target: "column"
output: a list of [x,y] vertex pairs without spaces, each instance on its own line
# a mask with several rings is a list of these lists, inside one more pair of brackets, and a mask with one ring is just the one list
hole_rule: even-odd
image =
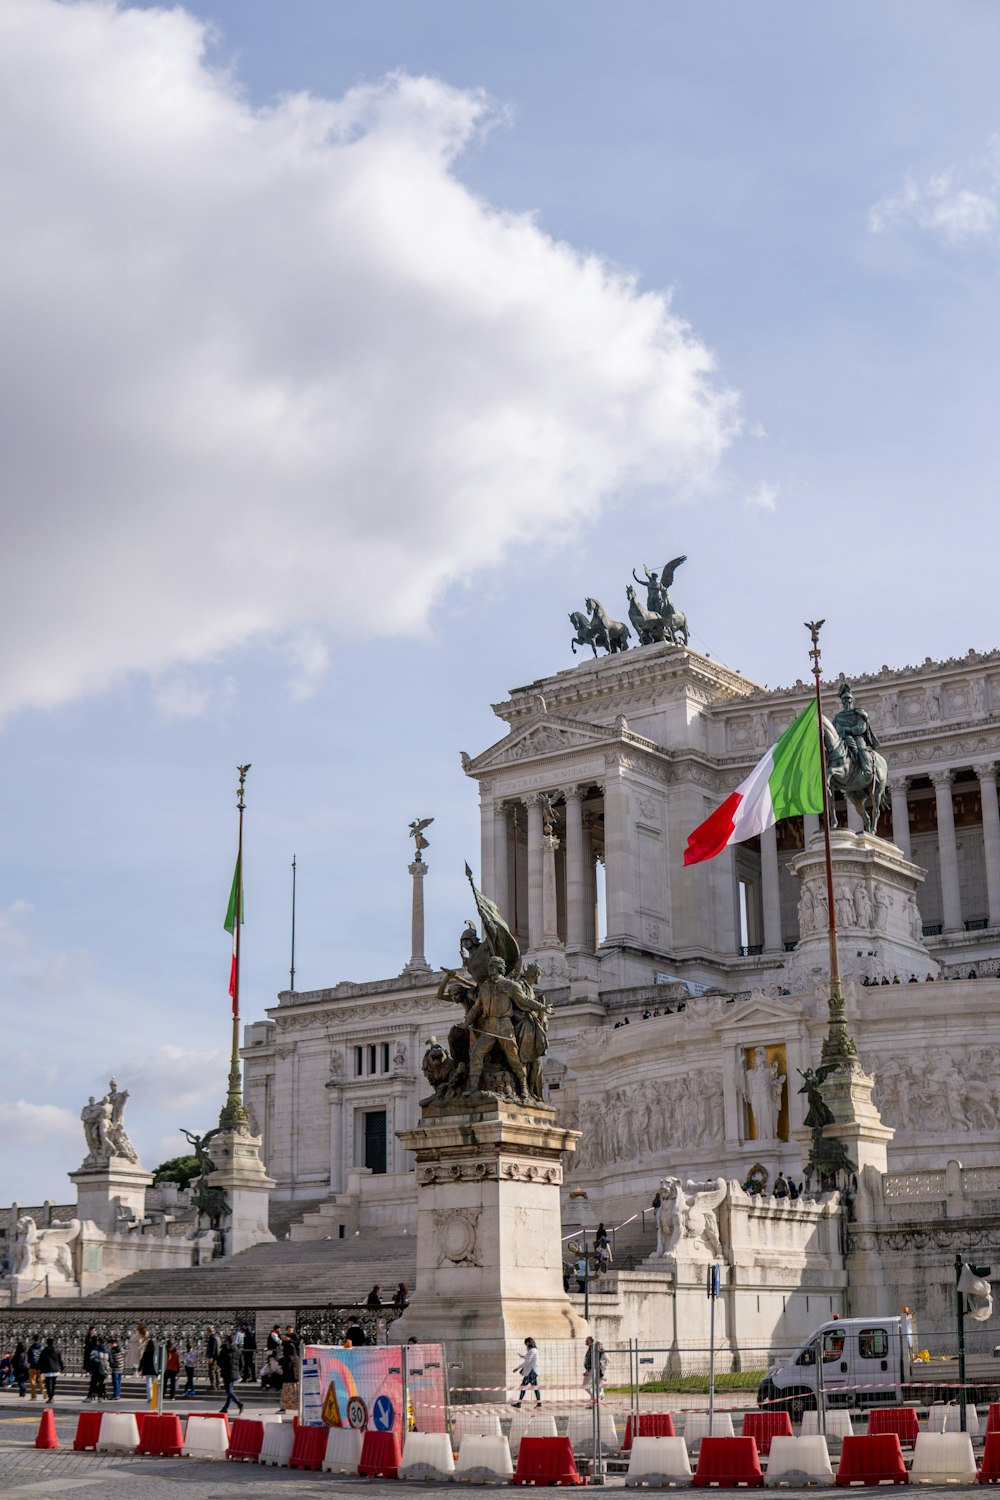
[[604,787],[605,822],[605,883],[607,914],[606,943],[620,943],[638,940],[634,930],[635,884],[628,812],[629,802],[628,791],[622,779],[622,769],[613,758],[607,768]]
[[764,950],[776,952],[782,951],[782,937],[776,825],[763,830],[760,836]]
[[553,834],[542,834],[543,898],[542,947],[547,948],[559,947],[558,917],[556,875],[556,853],[560,846],[560,840]]
[[566,887],[567,951],[580,951],[586,948],[585,894],[586,886],[584,860],[584,846],[582,790],[572,785],[564,790],[566,817],[566,848],[565,857]]
[[497,800],[493,805],[494,819],[494,864],[496,893],[493,899],[513,932],[516,927],[516,915],[513,910],[513,844],[510,817],[507,805]]
[[583,868],[584,884],[583,897],[584,919],[584,950],[593,954],[598,946],[597,904],[596,860],[593,838],[593,814],[585,813],[583,817]]
[[425,931],[423,882],[429,867],[418,858],[407,867],[412,879],[411,950],[411,956],[403,971],[408,974],[430,972],[430,967],[424,954]]
[[908,777],[896,777],[891,780],[889,785],[890,789],[893,830],[893,841],[907,859],[911,859],[911,849],[908,814],[908,802],[907,797]]
[[537,796],[533,795],[523,799],[527,812],[528,903],[528,949],[535,949],[541,944],[543,932],[543,850],[542,846],[543,832],[542,811]]
[[496,867],[494,842],[495,824],[494,801],[485,784],[480,786],[480,818],[481,822],[480,875],[478,883],[486,896],[496,902]]
[[935,788],[943,912],[943,928],[945,933],[963,931],[958,872],[958,865],[951,786],[952,774],[951,769],[935,772],[932,777]]
[[804,844],[807,849],[812,836],[820,831],[821,823],[821,819],[819,815],[807,813],[803,815],[804,839]]
[[975,767],[980,784],[983,821],[984,852],[987,884],[989,923],[991,928],[1000,927],[1000,809],[998,809],[997,772],[996,762],[986,762]]

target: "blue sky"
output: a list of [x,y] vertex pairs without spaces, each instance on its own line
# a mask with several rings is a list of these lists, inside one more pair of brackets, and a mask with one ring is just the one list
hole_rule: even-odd
[[20,147],[0,163],[8,232],[0,254],[5,475],[0,594],[8,649],[0,669],[0,985],[8,1016],[0,1120],[9,1146],[0,1197],[61,1198],[83,1151],[77,1110],[112,1070],[134,1095],[128,1118],[147,1166],[179,1148],[177,1129],[209,1124],[225,1083],[227,938],[221,929],[235,845],[235,765],[249,759],[245,1012],[258,1016],[287,978],[290,856],[299,856],[299,987],[392,975],[408,958],[408,821],[429,814],[428,958],[450,962],[467,908],[461,863],[477,859],[478,811],[458,760],[500,737],[489,706],[516,685],[572,664],[566,615],[590,592],[621,614],[631,567],[688,554],[674,590],[702,648],[771,686],[806,675],[805,618],[826,615],[825,657],[831,676],[994,647],[1000,123],[994,80],[1000,15],[985,4],[523,4],[227,0],[182,10],[11,0],[0,15],[3,135]]

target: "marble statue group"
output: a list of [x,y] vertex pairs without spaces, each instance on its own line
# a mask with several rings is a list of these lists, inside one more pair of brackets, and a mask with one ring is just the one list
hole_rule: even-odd
[[435,1091],[421,1104],[453,1105],[483,1097],[530,1101],[542,1098],[542,1060],[548,1048],[548,1007],[537,987],[541,972],[536,964],[521,965],[519,946],[497,907],[476,888],[466,867],[482,928],[482,937],[470,920],[460,936],[461,969],[445,971],[437,994],[462,1006],[464,1014],[450,1029],[447,1049],[433,1036],[428,1043],[422,1063],[423,1072]]
[[124,1112],[129,1096],[128,1090],[119,1091],[115,1079],[111,1078],[107,1093],[98,1101],[91,1095],[82,1110],[80,1118],[83,1125],[87,1148],[84,1167],[107,1165],[112,1157],[124,1158],[132,1163],[138,1163],[138,1155],[124,1127]]

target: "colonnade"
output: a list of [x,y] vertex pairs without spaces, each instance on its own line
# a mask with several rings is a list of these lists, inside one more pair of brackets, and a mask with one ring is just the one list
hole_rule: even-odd
[[[517,853],[513,816],[515,808],[523,808],[526,822],[527,882],[527,947],[532,950],[564,946],[569,952],[593,952],[597,945],[596,902],[596,850],[594,834],[594,814],[584,806],[590,784],[551,789],[546,795],[562,794],[564,819],[563,838],[546,831],[541,793],[492,803],[491,861],[484,860],[484,879],[488,893],[513,923],[517,923],[515,877]],[[616,809],[608,806],[607,783],[604,788],[604,848],[610,841],[609,818],[614,826]],[[616,852],[629,840],[629,830],[624,826],[614,832]],[[563,848],[561,865],[564,872],[562,904],[557,873],[557,853]],[[564,932],[560,932],[560,903],[564,912]]]

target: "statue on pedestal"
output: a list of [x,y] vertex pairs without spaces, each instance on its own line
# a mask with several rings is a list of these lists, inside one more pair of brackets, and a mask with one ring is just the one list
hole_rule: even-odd
[[127,1090],[119,1091],[115,1079],[111,1078],[107,1095],[97,1102],[92,1095],[80,1113],[87,1146],[87,1154],[83,1164],[84,1168],[108,1166],[113,1157],[123,1158],[134,1164],[138,1164],[138,1155],[124,1127],[123,1117],[129,1094]]
[[71,1246],[80,1234],[81,1222],[76,1218],[57,1226],[39,1230],[33,1217],[25,1215],[18,1218],[14,1238],[11,1275],[15,1277],[33,1276],[40,1282],[46,1278],[66,1283],[76,1282]]
[[888,767],[884,757],[879,752],[879,742],[866,711],[855,704],[850,685],[844,680],[839,691],[841,706],[832,723],[824,717],[823,728],[830,802],[831,827],[837,827],[832,794],[838,789],[853,804],[863,820],[865,832],[876,833],[879,815],[888,806],[887,789]]
[[723,1253],[716,1211],[726,1196],[727,1184],[721,1176],[713,1183],[698,1184],[690,1181],[684,1187],[678,1178],[670,1177],[661,1181],[659,1195],[661,1203],[657,1221],[657,1244],[655,1255],[660,1258],[680,1253],[684,1258],[705,1261],[722,1258]]
[[546,1001],[535,989],[541,971],[533,963],[521,970],[519,946],[497,907],[474,886],[470,868],[465,866],[482,924],[482,937],[470,921],[460,937],[461,970],[445,970],[437,995],[462,1005],[465,1014],[449,1031],[447,1052],[437,1038],[430,1038],[421,1066],[434,1091],[421,1105],[455,1105],[480,1098],[517,1099],[526,1103],[542,1097],[542,1062],[548,1043]]
[[198,1135],[185,1129],[179,1131],[192,1146],[200,1168],[200,1175],[192,1181],[192,1200],[199,1214],[207,1218],[212,1229],[219,1230],[223,1219],[230,1213],[230,1205],[222,1188],[208,1185],[207,1177],[217,1168],[207,1152],[208,1143],[223,1132],[219,1126],[202,1135]]
[[762,1048],[749,1049],[746,1057],[743,1080],[738,1083],[739,1092],[752,1113],[757,1140],[768,1141],[777,1139],[781,1094],[785,1079],[776,1062],[769,1062],[766,1050]]

